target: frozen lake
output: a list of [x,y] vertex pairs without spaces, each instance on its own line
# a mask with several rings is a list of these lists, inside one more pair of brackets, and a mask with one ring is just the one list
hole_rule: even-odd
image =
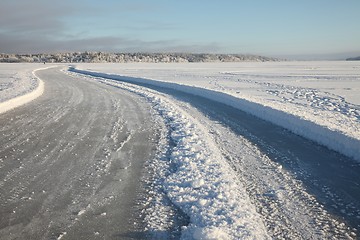
[[[356,239],[360,228],[360,215],[359,110],[360,70],[358,62],[267,62],[263,63],[114,64],[76,64],[76,69],[67,72],[67,67],[39,71],[35,74],[43,79],[45,86],[44,94],[30,103],[1,114],[0,182],[2,189],[0,201],[3,210],[0,221],[0,236],[26,236],[30,239],[48,236],[59,238],[84,237],[94,239],[100,237],[137,237],[199,239],[210,237],[221,239],[285,238],[298,239]],[[16,97],[35,89],[37,82],[31,71],[44,66],[36,64],[0,64],[0,81],[3,87],[0,96],[5,105],[10,96]],[[43,232],[41,227],[30,227],[52,221],[48,232]],[[66,187],[59,187],[62,181]]]

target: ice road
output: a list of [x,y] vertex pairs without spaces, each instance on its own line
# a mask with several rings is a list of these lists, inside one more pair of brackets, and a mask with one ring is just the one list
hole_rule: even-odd
[[31,103],[0,115],[0,239],[86,239],[99,238],[104,239],[121,238],[122,234],[135,228],[134,222],[138,222],[134,209],[136,202],[136,195],[139,188],[139,178],[144,161],[153,156],[157,129],[151,117],[149,106],[139,96],[96,82],[73,78],[65,75],[57,69],[42,70],[36,74],[45,82],[45,91],[43,95]]
[[36,72],[45,84],[45,93],[31,103],[0,115],[0,236],[9,239],[179,239],[354,239],[358,237],[360,213],[360,164],[352,159],[273,124],[214,100],[167,87],[148,81],[137,82],[127,78],[74,70],[66,73],[58,68]]

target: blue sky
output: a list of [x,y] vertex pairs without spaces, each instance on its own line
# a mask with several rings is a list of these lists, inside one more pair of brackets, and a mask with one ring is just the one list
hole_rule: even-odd
[[92,51],[141,52],[198,52],[221,53],[247,53],[271,56],[322,58],[333,58],[341,56],[360,54],[360,0],[248,0],[243,1],[227,0],[134,0],[130,1],[116,0],[80,0],[74,1],[66,0],[58,1],[36,0],[0,0],[0,52],[27,52]]

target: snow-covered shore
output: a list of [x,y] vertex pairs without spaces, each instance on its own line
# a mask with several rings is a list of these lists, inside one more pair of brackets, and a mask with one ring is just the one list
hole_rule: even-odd
[[118,65],[110,64],[89,64],[77,65],[77,69],[82,69],[93,75],[139,83],[144,83],[181,90],[215,100],[245,111],[258,117],[281,126],[297,134],[312,140],[360,161],[360,98],[358,94],[360,87],[360,66],[355,62],[283,62],[281,63],[232,63],[170,64],[122,64]]

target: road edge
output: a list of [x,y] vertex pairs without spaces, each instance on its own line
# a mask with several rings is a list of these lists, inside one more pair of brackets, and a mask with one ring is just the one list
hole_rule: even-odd
[[56,66],[53,66],[49,67],[36,69],[32,71],[32,75],[38,79],[38,86],[32,91],[23,95],[19,96],[16,97],[0,103],[0,114],[2,114],[8,111],[16,108],[32,101],[39,97],[43,94],[45,89],[45,85],[43,81],[36,75],[36,71],[43,70],[55,67]]

